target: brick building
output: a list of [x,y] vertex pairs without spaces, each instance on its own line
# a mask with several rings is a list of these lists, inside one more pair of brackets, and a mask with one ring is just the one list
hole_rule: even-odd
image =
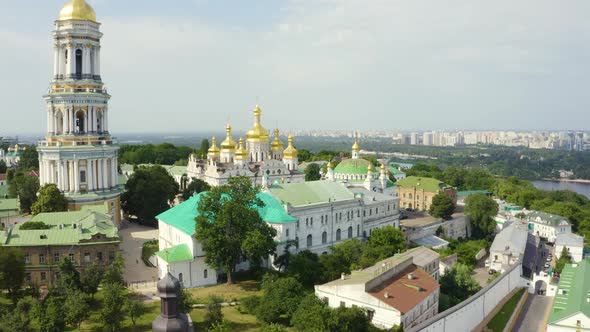
[[444,193],[452,197],[456,204],[457,201],[457,193],[456,189],[448,185],[443,182],[433,178],[410,176],[396,182],[396,188],[397,194],[400,200],[400,206],[401,208],[421,210],[428,210],[432,202],[432,198],[439,193]]

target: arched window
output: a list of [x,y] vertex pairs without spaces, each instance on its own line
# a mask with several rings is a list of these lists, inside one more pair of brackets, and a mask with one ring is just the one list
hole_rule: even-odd
[[360,235],[360,224],[357,224],[357,237],[361,236]]
[[353,229],[351,225],[348,229],[348,237],[349,239],[352,238],[353,234]]
[[337,229],[336,234],[336,241],[340,241],[341,239],[341,230],[339,229]]
[[287,227],[286,232],[286,236],[288,239],[289,235],[289,230]]
[[84,133],[85,131],[85,115],[83,111],[77,111],[75,117],[75,132],[78,133]]
[[55,124],[54,122],[55,129],[54,127],[55,133],[56,135],[60,135],[63,134],[63,127],[64,129],[63,122],[63,114],[61,111],[57,111],[55,114]]
[[322,234],[322,244],[326,244],[327,242],[327,233],[325,230]]
[[208,277],[208,271],[206,268],[203,273],[204,278],[207,279]]
[[80,173],[80,182],[82,183],[86,183],[87,181],[86,176],[86,172],[85,170],[81,170]]
[[312,236],[310,233],[307,237],[307,247],[311,247],[312,245]]
[[78,79],[82,79],[82,50],[78,49],[75,53],[75,78]]

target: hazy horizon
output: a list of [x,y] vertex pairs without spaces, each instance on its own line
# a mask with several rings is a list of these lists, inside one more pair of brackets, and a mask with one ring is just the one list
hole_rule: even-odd
[[[102,25],[102,77],[113,98],[110,103],[110,130],[114,135],[144,133],[160,134],[210,132],[222,133],[226,123],[231,121],[236,131],[244,132],[252,125],[252,107],[258,102],[263,109],[262,122],[268,128],[279,128],[284,132],[312,128],[316,130],[390,130],[413,131],[440,128],[478,131],[519,129],[514,131],[588,130],[590,101],[586,90],[590,83],[590,46],[582,41],[590,38],[590,27],[585,16],[590,10],[590,1],[573,0],[566,3],[543,0],[524,0],[516,2],[408,0],[339,0],[239,1],[185,0],[172,3],[153,0],[87,0],[93,6]],[[45,105],[42,96],[49,85],[53,67],[52,24],[65,0],[50,0],[41,2],[0,0],[0,41],[5,52],[0,53],[0,94],[3,98],[3,119],[0,123],[0,135],[43,135],[46,124]]]

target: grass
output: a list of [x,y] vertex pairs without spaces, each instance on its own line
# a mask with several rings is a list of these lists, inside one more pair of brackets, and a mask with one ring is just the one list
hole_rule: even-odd
[[492,319],[487,325],[487,328],[495,332],[502,332],[507,324],[524,292],[526,290],[523,288],[513,295],[504,305],[500,310]]
[[208,296],[215,295],[224,299],[225,302],[239,301],[239,299],[248,296],[257,295],[261,295],[260,281],[250,280],[240,281],[233,285],[222,284],[208,287],[191,289],[189,290],[193,297],[196,303],[207,303]]
[[149,262],[149,258],[156,252],[158,251],[159,247],[158,240],[151,240],[145,242],[142,247],[142,259],[145,265],[149,267],[153,267],[153,265]]

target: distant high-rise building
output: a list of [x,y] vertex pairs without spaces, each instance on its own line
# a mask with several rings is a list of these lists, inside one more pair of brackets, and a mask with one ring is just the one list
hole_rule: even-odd
[[567,151],[568,150],[574,150],[575,140],[574,133],[572,132],[568,132],[567,134],[565,147]]
[[431,132],[427,132],[423,133],[423,145],[427,145],[428,146],[433,145],[433,133]]
[[417,145],[418,143],[418,134],[416,133],[411,133],[410,136],[410,144],[413,145]]
[[575,150],[578,151],[583,151],[584,149],[584,136],[582,132],[578,132],[576,133],[575,142]]

